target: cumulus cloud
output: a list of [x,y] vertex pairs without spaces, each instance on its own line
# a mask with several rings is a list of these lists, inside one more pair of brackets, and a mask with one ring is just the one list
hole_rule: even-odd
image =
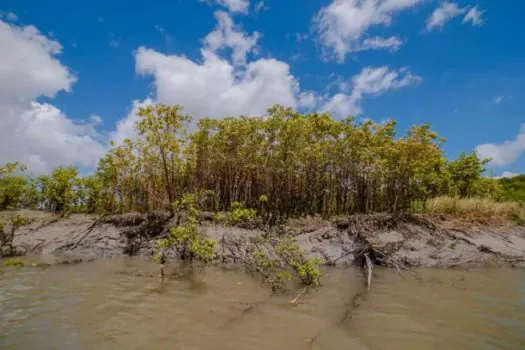
[[363,38],[371,27],[378,26],[390,26],[394,15],[399,12],[412,8],[422,2],[422,0],[333,0],[328,6],[321,8],[314,18],[314,31],[317,33],[319,41],[328,55],[333,56],[340,62],[344,61],[347,54],[366,49],[397,49],[403,43],[398,39],[392,37],[388,39],[380,38],[370,38],[367,45],[365,37],[365,43],[363,43]]
[[82,124],[75,123],[54,106],[46,103],[39,103],[35,101],[39,96],[53,97],[60,91],[69,92],[76,78],[57,58],[63,48],[60,44],[42,34],[33,26],[19,26],[0,21],[0,52],[2,52],[0,70],[0,163],[11,161],[20,161],[28,166],[31,171],[38,172],[49,171],[53,166],[74,164],[87,167],[95,165],[104,149],[93,122]]
[[234,64],[245,64],[247,54],[255,50],[256,45],[260,35],[257,31],[251,35],[247,35],[243,32],[235,28],[232,18],[226,12],[218,11],[214,14],[218,23],[216,28],[204,38],[204,43],[206,48],[214,52],[224,49],[230,49],[232,52],[232,59]]
[[509,165],[513,163],[521,156],[525,153],[525,124],[522,124],[518,133],[515,139],[505,141],[500,144],[495,144],[489,143],[480,145],[476,147],[477,154],[482,158],[489,158],[491,159],[487,166],[496,168]]
[[243,115],[262,115],[270,105],[278,103],[292,107],[296,107],[296,94],[298,90],[298,82],[290,72],[289,65],[283,62],[273,59],[261,59],[247,63],[245,69],[241,71],[230,62],[221,58],[215,53],[207,49],[202,50],[202,63],[196,62],[182,56],[172,55],[167,55],[142,47],[137,50],[136,57],[136,70],[140,75],[153,75],[156,92],[156,100],[165,103],[183,105],[186,112],[197,118],[206,116],[211,117],[218,117]]
[[56,55],[61,54],[62,46],[57,42],[49,39],[43,35],[33,26],[20,27],[0,21],[0,49],[2,60],[0,67],[0,101],[5,102],[21,99],[30,100],[42,95],[52,97],[60,90],[70,91],[72,84],[76,81],[76,77],[56,59]]
[[351,93],[339,93],[328,99],[322,107],[323,111],[330,112],[339,117],[345,117],[351,115],[358,115],[362,113],[362,108],[361,104],[363,99],[368,96],[371,97],[380,95],[389,91],[421,83],[422,77],[413,74],[405,68],[393,70],[386,66],[376,68],[369,67],[365,68],[358,74],[353,77],[351,83],[343,84],[343,88],[347,89],[351,86]]
[[427,18],[426,25],[426,30],[430,31],[443,28],[444,25],[451,20],[459,16],[464,15],[463,23],[471,22],[473,26],[480,26],[483,22],[482,15],[484,11],[479,10],[477,6],[471,8],[470,6],[461,7],[457,4],[452,2],[443,2],[439,7],[435,9],[431,15]]
[[[263,58],[247,62],[247,54],[255,49],[258,37],[256,34],[248,35],[237,30],[229,15],[220,11],[216,15],[218,22],[217,28],[204,39],[201,51],[202,59],[196,62],[181,55],[167,55],[141,46],[135,53],[137,74],[153,76],[157,102],[183,105],[186,112],[195,117],[222,117],[230,115],[263,115],[267,108],[276,103],[294,107],[298,105],[299,82],[290,72],[290,66],[286,63],[272,58]],[[225,48],[231,49],[231,58],[220,56]]]

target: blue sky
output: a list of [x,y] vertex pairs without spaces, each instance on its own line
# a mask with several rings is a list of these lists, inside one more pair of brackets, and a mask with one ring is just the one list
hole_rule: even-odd
[[[341,0],[267,0],[263,2],[254,0],[94,1],[86,2],[0,1],[1,20],[0,43],[0,92],[5,94],[0,100],[5,136],[0,143],[0,162],[20,158],[39,172],[59,164],[74,163],[83,168],[93,167],[106,146],[107,140],[133,136],[134,106],[153,102],[180,103],[195,117],[247,114],[260,114],[273,103],[289,104],[303,111],[314,110],[330,111],[338,118],[351,114],[379,121],[396,118],[400,134],[413,124],[429,123],[446,139],[445,150],[452,159],[462,152],[477,149],[479,153],[494,158],[489,167],[497,174],[525,172],[525,120],[521,101],[525,100],[525,40],[522,17],[525,7],[523,1]],[[21,131],[27,123],[30,132]]]

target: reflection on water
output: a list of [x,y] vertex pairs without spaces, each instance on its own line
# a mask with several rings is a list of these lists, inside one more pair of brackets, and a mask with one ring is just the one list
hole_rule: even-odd
[[371,291],[360,300],[360,307],[346,317],[354,295],[360,291],[363,283],[361,272],[356,269],[330,269],[324,272],[322,288],[310,291],[301,298],[297,308],[287,304],[292,295],[271,296],[256,280],[238,270],[210,268],[200,271],[176,270],[183,275],[160,284],[156,267],[149,262],[132,259],[100,260],[74,266],[58,266],[47,268],[0,269],[0,349],[250,349],[481,349],[525,349],[525,270],[501,269],[465,271],[425,270],[420,272],[421,281],[409,276],[401,277],[394,271],[377,269]]

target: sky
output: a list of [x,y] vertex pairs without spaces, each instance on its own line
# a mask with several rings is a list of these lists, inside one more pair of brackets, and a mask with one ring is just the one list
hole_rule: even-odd
[[330,112],[335,119],[354,115],[357,120],[371,119],[377,122],[393,119],[398,121],[398,134],[403,135],[412,125],[428,123],[447,140],[444,146],[447,157],[454,159],[462,152],[476,151],[480,156],[491,158],[488,168],[490,176],[509,176],[525,172],[525,116],[522,102],[525,98],[525,25],[522,19],[525,2],[514,0],[468,0],[462,1],[410,0],[245,0],[98,1],[81,2],[61,1],[0,0],[0,163],[17,160],[27,165],[32,172],[41,173],[60,165],[75,165],[84,171],[94,169],[111,141],[120,142],[127,137],[135,137],[136,112],[140,106],[157,102],[182,105],[192,117],[261,116],[274,104],[289,106],[303,112]]

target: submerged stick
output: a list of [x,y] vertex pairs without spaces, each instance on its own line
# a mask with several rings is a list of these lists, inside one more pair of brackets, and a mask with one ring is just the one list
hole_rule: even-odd
[[289,301],[289,304],[293,306],[296,306],[299,298],[308,291],[308,286],[306,286],[295,298]]
[[367,289],[370,291],[373,266],[369,256],[368,253],[365,253],[364,255],[368,272],[367,281]]

